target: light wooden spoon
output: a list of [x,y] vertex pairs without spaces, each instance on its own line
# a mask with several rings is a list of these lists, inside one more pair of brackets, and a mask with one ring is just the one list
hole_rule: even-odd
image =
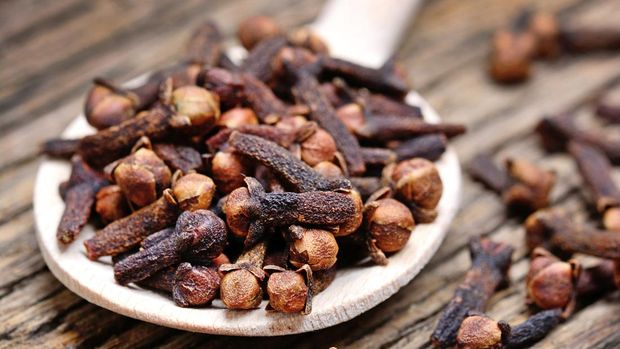
[[[458,208],[460,195],[461,177],[458,160],[453,150],[449,149],[437,163],[445,187],[438,209],[439,214],[435,223],[417,226],[405,248],[391,257],[387,266],[363,266],[339,270],[336,279],[328,288],[313,299],[312,313],[308,315],[287,314],[267,312],[263,309],[248,311],[228,311],[219,300],[205,309],[179,308],[168,298],[160,294],[135,287],[121,286],[114,281],[110,259],[94,262],[87,260],[82,242],[94,233],[93,226],[87,226],[76,241],[67,247],[58,245],[55,234],[64,206],[58,192],[58,184],[69,177],[70,167],[66,161],[46,160],[39,167],[33,199],[39,247],[50,270],[69,289],[92,303],[127,316],[161,325],[190,331],[241,336],[270,336],[292,334],[321,329],[341,323],[359,315],[387,299],[415,277],[438,249]],[[328,2],[323,12],[313,26],[327,41],[334,55],[371,66],[379,66],[389,57],[396,46],[409,17],[419,4],[419,0],[333,0]],[[66,129],[62,136],[72,138],[94,133],[92,129],[81,114]],[[410,92],[406,99],[408,103],[420,106],[427,120],[433,122],[439,121],[438,115],[416,92]],[[132,80],[128,85],[139,84],[146,76]]]

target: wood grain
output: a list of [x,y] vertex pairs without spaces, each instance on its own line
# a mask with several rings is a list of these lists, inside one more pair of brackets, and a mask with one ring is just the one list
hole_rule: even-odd
[[[115,2],[116,7],[98,2],[11,0],[0,2],[0,74],[12,80],[0,83],[0,231],[0,260],[3,279],[0,283],[0,313],[3,325],[0,329],[0,348],[46,346],[153,348],[201,347],[308,348],[336,346],[340,348],[429,348],[428,338],[440,313],[470,263],[464,248],[468,237],[482,234],[513,243],[518,247],[515,265],[511,273],[512,286],[494,297],[488,313],[515,323],[525,319],[523,276],[527,268],[523,245],[523,231],[516,218],[506,218],[498,198],[464,177],[463,207],[439,252],[420,276],[383,304],[346,323],[313,333],[287,337],[247,339],[196,334],[169,329],[135,321],[91,305],[63,288],[48,272],[36,247],[30,202],[36,166],[36,143],[60,132],[81,109],[81,99],[90,79],[99,74],[121,82],[172,60],[191,26],[209,15],[218,20],[229,37],[240,19],[253,12],[272,14],[288,27],[310,22],[320,7],[320,1],[191,1],[168,13],[169,1]],[[584,210],[579,219],[595,222],[588,214],[581,182],[569,157],[542,153],[530,130],[542,113],[577,107],[588,122],[592,122],[591,99],[608,86],[620,87],[620,56],[606,53],[566,58],[554,63],[536,63],[534,80],[518,87],[499,87],[490,83],[484,73],[489,38],[494,28],[506,22],[522,5],[531,4],[558,11],[567,20],[591,23],[615,22],[620,15],[619,0],[550,0],[546,2],[522,0],[436,0],[427,2],[406,35],[399,55],[404,61],[414,85],[426,96],[446,120],[468,124],[470,132],[456,141],[458,155],[465,161],[480,150],[496,152],[499,159],[513,154],[529,158],[560,172],[562,186],[553,193],[554,203],[578,211]],[[615,348],[620,344],[617,293],[584,308],[550,334],[537,348]],[[106,40],[91,32],[93,13],[106,5],[108,19],[129,12],[142,29],[110,32]],[[54,52],[52,61],[46,61],[47,52],[64,44],[71,45],[72,55]],[[49,31],[55,32],[53,43],[44,44],[43,39]],[[126,9],[133,4],[152,10]],[[606,127],[606,132],[617,133],[619,129]],[[72,25],[73,33],[61,33]]]

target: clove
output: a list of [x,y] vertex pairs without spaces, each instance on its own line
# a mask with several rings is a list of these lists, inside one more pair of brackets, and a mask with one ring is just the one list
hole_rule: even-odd
[[472,265],[466,275],[464,280],[455,291],[455,295],[444,310],[436,327],[431,337],[431,341],[435,347],[444,348],[454,344],[461,324],[469,312],[474,311],[483,312],[488,299],[492,296],[496,289],[507,281],[507,273],[511,263],[511,257],[514,250],[511,246],[501,243],[497,243],[487,239],[476,238],[471,240],[469,246],[472,261]]
[[384,254],[397,252],[403,248],[408,241],[415,226],[414,219],[411,212],[407,206],[396,200],[391,198],[382,198],[366,203],[364,207],[364,222],[366,231],[372,241],[371,246],[375,246],[381,251],[374,251],[370,256],[374,256],[383,254],[383,257],[375,258],[374,261],[383,263],[388,261]]
[[384,166],[396,162],[397,158],[396,153],[389,149],[381,148],[374,148],[364,147],[360,148],[362,155],[363,160],[366,166],[377,166],[375,165]]
[[259,123],[259,119],[253,109],[247,108],[234,107],[223,113],[217,123],[220,127],[221,126],[232,129],[237,128],[244,125],[255,125]]
[[243,47],[250,50],[260,42],[266,39],[280,35],[283,31],[280,27],[272,18],[265,16],[254,16],[244,19],[239,25],[237,33],[237,36]]
[[264,39],[254,46],[241,65],[241,70],[246,73],[252,75],[262,82],[266,82],[270,80],[273,74],[273,62],[278,53],[287,43],[286,37],[282,36],[276,36]]
[[224,207],[228,225],[232,233],[240,237],[244,237],[246,246],[250,246],[260,240],[266,228],[296,224],[304,224],[324,226],[337,226],[357,219],[355,201],[344,193],[315,191],[300,193],[285,192],[281,193],[266,193],[258,181],[251,177],[246,177],[247,188],[238,188],[229,195]]
[[79,143],[79,139],[71,139],[53,138],[55,139],[50,139],[41,144],[40,153],[51,157],[64,158],[70,159],[77,151]]
[[406,139],[427,134],[435,134],[439,133],[451,138],[465,133],[465,126],[458,124],[441,123],[443,124],[428,123],[416,118],[407,118],[388,116],[382,116],[377,115],[368,117],[367,116],[365,121],[361,127],[353,131],[357,136],[363,139],[370,140],[380,140],[384,141],[396,139]]
[[386,168],[385,175],[393,184],[397,197],[422,209],[433,210],[437,207],[443,191],[443,184],[440,176],[435,164],[425,159],[417,158],[397,162],[393,168]]
[[187,43],[187,47],[184,59],[185,62],[210,67],[214,66],[219,62],[222,49],[221,45],[222,37],[215,23],[210,21],[206,21],[195,29]]
[[95,210],[102,219],[105,222],[109,223],[124,217],[130,212],[125,197],[122,192],[120,187],[117,185],[110,185],[103,187],[98,191],[96,195]]
[[172,294],[175,304],[182,307],[195,307],[204,306],[210,304],[217,295],[220,285],[220,277],[218,273],[215,269],[208,267],[191,265],[190,263],[181,263],[177,268],[174,277],[174,281],[172,289]]
[[191,147],[178,145],[167,143],[159,143],[153,145],[152,149],[159,158],[163,160],[165,164],[169,167],[172,172],[179,170],[185,173],[189,173],[193,171],[197,171],[201,169],[203,165],[202,157],[198,151]]
[[309,229],[294,225],[288,228],[290,229],[292,240],[289,251],[290,262],[295,268],[300,268],[304,265],[308,265],[312,271],[326,270],[334,266],[337,260],[338,248],[337,242],[333,234],[328,231],[320,229]]
[[62,243],[67,244],[74,241],[88,221],[92,209],[94,205],[97,192],[108,183],[100,174],[96,172],[85,163],[80,156],[74,155],[71,161],[72,168],[70,177],[65,189],[65,208],[60,220],[57,230],[57,239]]
[[591,28],[581,27],[579,28],[563,28],[560,32],[560,41],[564,49],[573,53],[583,53],[595,51],[614,50],[620,49],[620,30],[617,28],[606,27],[596,28]]
[[220,298],[228,309],[251,309],[256,308],[261,304],[263,293],[261,283],[265,279],[266,275],[262,268],[267,246],[266,241],[261,241],[250,247],[246,247],[244,251],[238,258],[234,264],[224,264],[219,267],[219,271],[222,276],[220,287]]
[[606,120],[611,123],[616,124],[620,123],[620,98],[618,98],[619,92],[614,95],[606,96],[598,101],[596,108],[596,115]]
[[346,127],[337,117],[334,109],[326,97],[321,91],[317,79],[307,69],[301,69],[296,72],[297,81],[293,89],[295,97],[301,103],[308,105],[311,111],[310,116],[312,120],[317,122],[320,126],[332,136],[338,149],[342,154],[346,162],[349,174],[356,175],[361,174],[366,170],[360,152],[359,144],[353,135],[348,132]]
[[442,134],[430,134],[426,135],[423,135],[400,142],[392,149],[396,155],[398,161],[400,161],[412,158],[424,158],[431,161],[437,160],[442,156],[446,149],[447,143],[447,138]]
[[612,168],[607,157],[596,148],[586,144],[571,141],[568,145],[568,150],[575,160],[584,181],[592,193],[597,211],[602,217],[603,224],[605,229],[613,231],[620,231],[620,191],[613,180],[610,175]]
[[242,74],[240,78],[243,84],[243,94],[245,102],[253,109],[261,122],[268,124],[274,124],[282,118],[288,115],[288,110],[284,103],[279,99],[275,95],[270,88],[257,78],[249,74]]
[[121,284],[126,284],[147,278],[163,268],[179,263],[184,252],[189,251],[193,254],[200,254],[210,259],[217,257],[223,250],[226,240],[226,227],[224,222],[212,212],[205,210],[198,210],[194,212],[185,211],[180,215],[173,234],[154,245],[133,254],[114,265],[114,277]]
[[543,311],[531,316],[527,320],[515,327],[511,327],[507,322],[503,321],[497,322],[483,314],[473,313],[464,320],[459,330],[457,338],[457,348],[462,349],[478,349],[499,348],[512,349],[527,348],[546,336],[550,332],[563,320],[560,308]]
[[305,192],[319,190],[328,190],[347,189],[351,187],[350,182],[343,178],[327,178],[320,175],[310,167],[293,156],[290,152],[274,143],[259,137],[245,134],[237,132],[233,132],[229,139],[229,144],[234,147],[235,152],[246,156],[259,162],[269,168],[296,191]]
[[267,310],[273,310],[286,313],[301,313],[305,315],[310,314],[312,301],[313,277],[312,270],[306,265],[301,266],[297,271],[287,270],[281,267],[270,265],[266,265],[263,269],[270,274],[267,283],[266,289],[269,300]]
[[220,193],[227,194],[244,185],[244,177],[253,173],[253,166],[246,158],[230,151],[218,151],[213,157],[211,161],[211,173],[217,189]]
[[215,191],[215,185],[212,179],[204,175],[196,173],[190,173],[179,178],[180,173],[178,171],[175,175],[172,191],[180,209],[184,211],[192,211],[205,210],[210,207]]

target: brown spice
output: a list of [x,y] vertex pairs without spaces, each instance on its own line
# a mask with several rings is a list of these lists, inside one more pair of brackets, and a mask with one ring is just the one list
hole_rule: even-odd
[[217,271],[212,268],[201,266],[193,266],[189,263],[181,263],[176,269],[172,291],[173,299],[178,306],[185,307],[196,307],[209,305],[216,296],[220,286],[220,277]]
[[290,246],[290,263],[295,267],[299,268],[306,264],[314,271],[329,269],[337,262],[338,245],[332,233],[328,231],[319,229],[308,229],[298,226],[289,226],[293,240]]
[[117,185],[109,185],[104,187],[103,187],[97,192],[96,197],[95,210],[100,217],[106,222],[111,222],[126,216],[129,212],[129,208],[120,187]]
[[172,172],[179,170],[184,173],[188,173],[201,170],[203,166],[203,160],[199,152],[193,148],[188,146],[184,146],[166,143],[153,144],[153,150],[157,155],[169,167]]
[[79,144],[79,139],[71,139],[53,138],[55,139],[50,139],[41,144],[40,153],[52,157],[65,158],[69,159],[77,152]]
[[282,31],[280,27],[272,18],[265,16],[254,16],[244,19],[239,25],[237,33],[238,38],[244,48],[251,50],[258,43],[266,39],[278,36]]

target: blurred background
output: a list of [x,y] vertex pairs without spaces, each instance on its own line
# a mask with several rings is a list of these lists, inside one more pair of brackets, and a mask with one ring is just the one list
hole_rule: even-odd
[[[148,71],[161,68],[180,57],[184,43],[195,26],[207,18],[214,19],[232,45],[238,22],[248,16],[258,14],[273,16],[286,30],[312,22],[322,6],[322,1],[281,0],[159,1],[3,0],[0,7],[0,198],[0,348],[20,345],[54,347],[198,347],[221,348],[252,346],[256,348],[313,347],[429,347],[428,339],[442,308],[449,300],[470,263],[465,244],[471,236],[488,235],[518,246],[511,275],[514,284],[494,297],[488,313],[493,317],[519,322],[526,318],[523,280],[528,266],[520,222],[505,216],[500,198],[464,177],[462,208],[439,252],[417,278],[389,300],[352,321],[314,333],[276,338],[232,338],[188,333],[133,320],[90,304],[67,290],[49,273],[36,246],[32,208],[33,181],[39,161],[38,143],[59,134],[82,109],[84,95],[94,76],[103,76],[119,83]],[[507,87],[492,82],[486,73],[490,38],[496,29],[507,26],[523,6],[549,10],[567,22],[618,25],[620,0],[558,0],[536,1],[514,0],[427,0],[407,30],[397,56],[406,69],[415,89],[428,99],[445,121],[467,124],[468,133],[452,142],[463,164],[482,151],[492,152],[500,158],[516,154],[559,171],[560,176],[553,200],[565,206],[587,210],[580,190],[581,182],[572,162],[566,155],[544,154],[531,130],[542,115],[571,109],[585,116],[592,115],[592,102],[605,91],[620,87],[620,55],[606,52],[535,63],[530,81]],[[620,342],[620,304],[617,293],[582,310],[536,346],[540,348],[612,348]]]

